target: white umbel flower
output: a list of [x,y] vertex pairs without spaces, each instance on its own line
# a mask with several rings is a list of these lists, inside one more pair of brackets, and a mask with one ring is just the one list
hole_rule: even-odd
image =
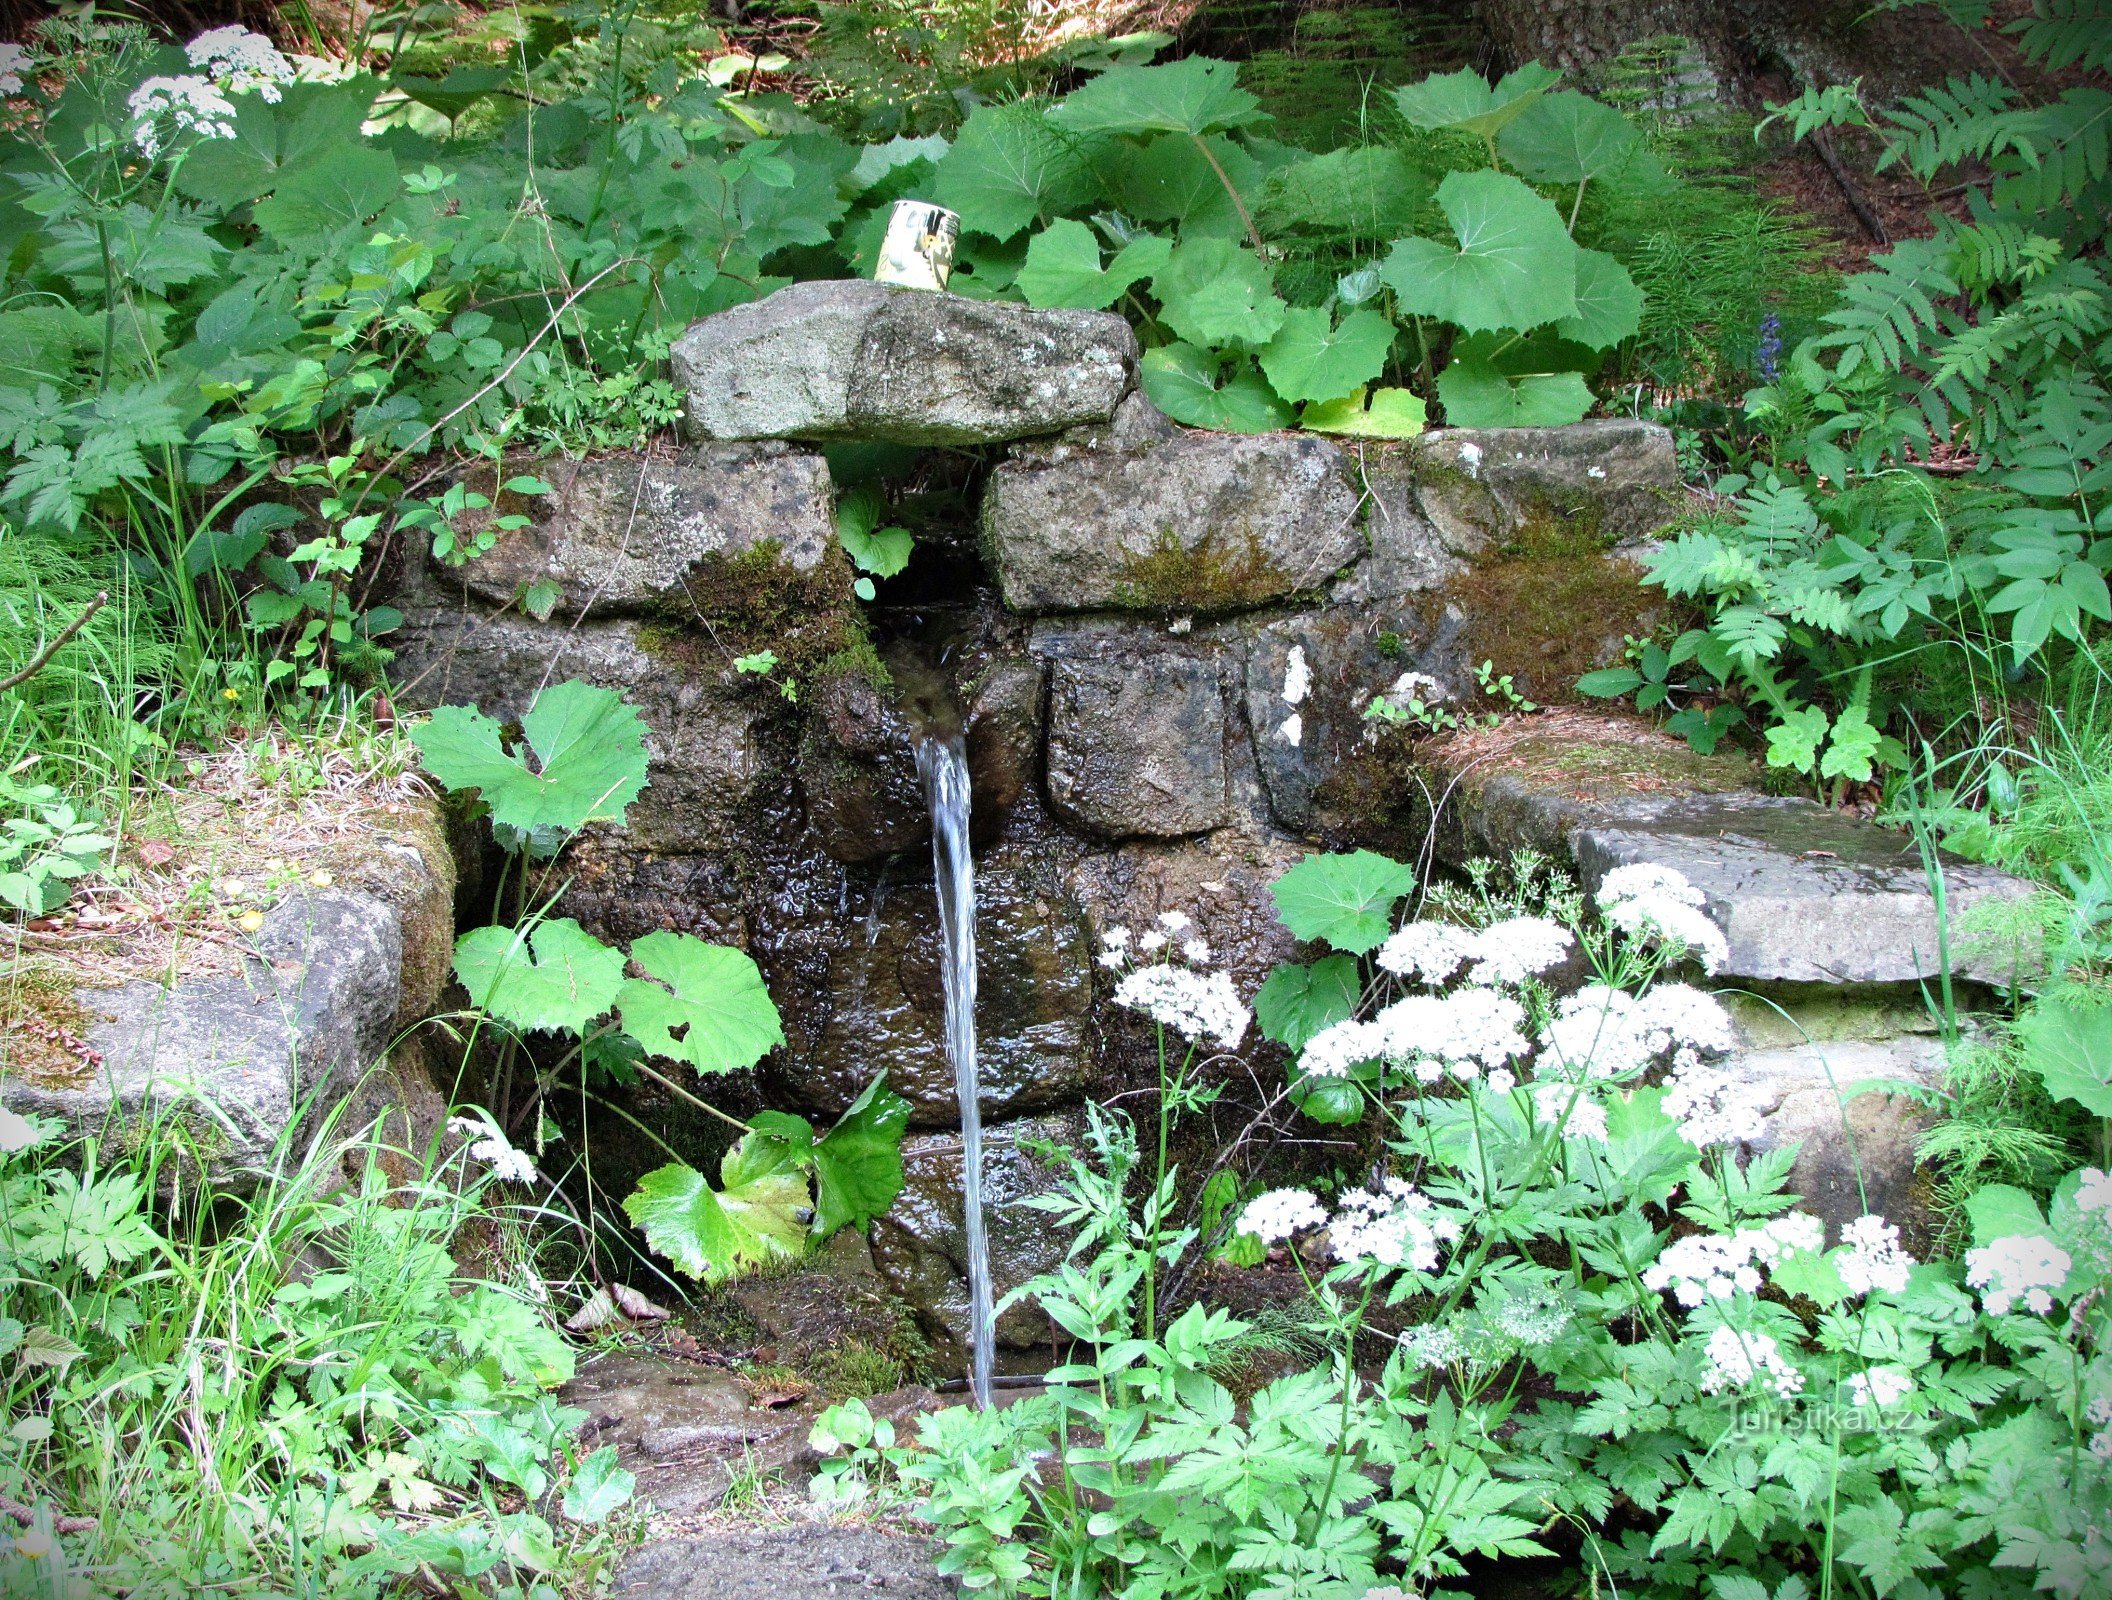
[[1251,1016],[1241,1001],[1228,975],[1222,972],[1199,972],[1169,963],[1135,969],[1123,977],[1113,995],[1115,1003],[1147,1016],[1193,1042],[1209,1039],[1225,1050],[1234,1049],[1243,1038]]
[[2042,1315],[2053,1310],[2054,1294],[2064,1286],[2073,1261],[2069,1253],[2040,1235],[2012,1235],[1994,1239],[1989,1245],[1966,1252],[1966,1284],[1982,1291],[1984,1308],[1992,1315],[2006,1315],[2020,1299],[2028,1311]]
[[1327,1212],[1309,1192],[1294,1188],[1282,1188],[1254,1197],[1242,1211],[1236,1231],[1270,1244],[1285,1239],[1296,1233],[1321,1226],[1327,1222]]
[[1662,1110],[1679,1122],[1681,1136],[1697,1148],[1752,1143],[1762,1138],[1769,1097],[1765,1089],[1720,1070],[1690,1062],[1679,1067],[1668,1080]]
[[267,38],[237,25],[218,27],[197,36],[184,47],[191,66],[209,77],[220,87],[231,93],[256,92],[261,100],[275,104],[282,98],[279,86],[296,78],[296,66]]
[[459,1116],[450,1119],[450,1126],[469,1137],[468,1156],[489,1168],[496,1180],[531,1184],[539,1179],[532,1158],[512,1145],[495,1123],[478,1118]]
[[1351,1191],[1343,1195],[1335,1215],[1329,1222],[1329,1242],[1332,1253],[1341,1261],[1365,1260],[1383,1267],[1429,1272],[1437,1268],[1440,1244],[1457,1236],[1457,1227],[1436,1213],[1430,1200],[1400,1178],[1388,1178],[1378,1187]]
[[33,62],[27,51],[17,43],[0,43],[0,95],[13,96],[22,92],[26,74],[32,70]]
[[1880,1366],[1850,1376],[1847,1382],[1849,1396],[1853,1404],[1884,1409],[1897,1405],[1913,1390],[1914,1384],[1911,1374],[1903,1368],[1892,1366]]
[[2081,1181],[2076,1194],[2076,1205],[2084,1213],[2096,1213],[2112,1210],[2112,1175],[2093,1167],[2083,1169],[2080,1176]]
[[234,107],[208,78],[155,76],[144,80],[128,97],[133,142],[151,160],[163,150],[166,134],[194,133],[204,139],[234,138]]
[[1517,984],[1559,965],[1568,955],[1575,941],[1569,931],[1549,918],[1524,916],[1505,919],[1477,932],[1472,938],[1470,952],[1475,964],[1467,975],[1472,984]]
[[1472,955],[1471,931],[1433,920],[1408,924],[1392,933],[1376,952],[1376,963],[1385,971],[1404,978],[1418,978],[1432,986],[1447,981]]
[[1613,868],[1603,879],[1595,899],[1606,920],[1633,938],[1693,955],[1707,972],[1718,972],[1729,959],[1723,932],[1705,912],[1705,896],[1676,870],[1642,863]]
[[1383,1040],[1387,1060],[1400,1064],[1441,1063],[1444,1071],[1464,1081],[1484,1070],[1503,1066],[1531,1049],[1523,1030],[1526,1020],[1523,1006],[1514,998],[1491,988],[1469,987],[1439,996],[1410,996],[1384,1007],[1372,1020]]
[[1836,1270],[1850,1293],[1862,1297],[1877,1292],[1896,1294],[1905,1291],[1915,1259],[1900,1247],[1898,1228],[1879,1215],[1864,1215],[1847,1224],[1842,1231],[1843,1250],[1835,1259]]
[[1785,1400],[1803,1390],[1804,1376],[1783,1357],[1775,1337],[1762,1332],[1745,1332],[1726,1326],[1713,1330],[1707,1345],[1708,1365],[1700,1384],[1707,1393],[1744,1390],[1756,1384]]

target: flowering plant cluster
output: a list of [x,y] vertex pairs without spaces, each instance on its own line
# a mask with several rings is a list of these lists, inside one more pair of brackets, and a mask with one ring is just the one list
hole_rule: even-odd
[[[1126,1119],[1096,1111],[1088,1150],[1052,1209],[1081,1230],[1070,1262],[1024,1290],[1074,1342],[1048,1391],[997,1412],[947,1411],[884,1447],[852,1417],[829,1436],[824,1498],[895,1484],[947,1535],[949,1569],[999,1594],[1359,1597],[1453,1594],[1469,1560],[1569,1554],[1583,1584],[1659,1599],[1834,1593],[1899,1597],[2112,1595],[2112,1178],[2096,1167],[2070,1176],[2044,1208],[2018,1190],[1982,1190],[1962,1259],[1930,1258],[1902,1220],[1866,1212],[1828,1222],[1787,1191],[1795,1149],[1766,1147],[1763,1102],[1737,1074],[1733,1023],[1716,999],[1673,973],[1721,962],[1721,941],[1691,885],[1654,866],[1610,874],[1590,903],[1558,890],[1536,907],[1488,894],[1432,896],[1448,916],[1396,922],[1406,869],[1369,857],[1320,858],[1278,885],[1285,922],[1328,954],[1270,977],[1253,1019],[1291,1057],[1285,1100],[1320,1121],[1377,1125],[1358,1166],[1331,1181],[1239,1193],[1229,1164],[1203,1185],[1200,1221],[1180,1228],[1165,1117],[1181,1112],[1187,1062],[1240,1040],[1247,1020],[1178,915],[1108,940],[1119,996],[1167,1039],[1156,1180]],[[1190,1295],[1178,1264],[1212,1248],[1223,1262],[1271,1262],[1304,1278],[1309,1329],[1332,1356],[1237,1399],[1230,1384],[1262,1332]]]

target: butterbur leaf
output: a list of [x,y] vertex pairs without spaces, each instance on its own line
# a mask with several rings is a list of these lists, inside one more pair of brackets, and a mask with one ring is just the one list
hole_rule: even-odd
[[1537,63],[1528,63],[1493,85],[1471,68],[1429,77],[1417,84],[1401,86],[1394,91],[1396,103],[1406,121],[1424,130],[1459,129],[1484,139],[1491,138],[1533,106],[1560,77]]
[[2021,1018],[2017,1029],[2028,1063],[2040,1074],[2048,1092],[2058,1100],[2074,1101],[2098,1117],[2112,1117],[2112,1004],[2056,996],[2042,1000]]
[[1984,1248],[1997,1239],[2012,1236],[2047,1235],[2048,1228],[2037,1202],[2023,1190],[2005,1184],[1989,1184],[1975,1191],[1966,1201],[1966,1211],[1971,1221],[1973,1245]]
[[1528,180],[1573,185],[1617,172],[1636,154],[1641,142],[1637,130],[1616,110],[1579,92],[1565,91],[1545,95],[1529,103],[1499,134],[1498,147],[1503,159]]
[[1131,287],[1162,269],[1172,253],[1171,241],[1148,233],[1130,241],[1103,268],[1100,247],[1091,229],[1083,223],[1065,218],[1032,238],[1016,283],[1030,305],[1044,308],[1105,309]]
[[364,223],[390,203],[402,188],[395,158],[387,151],[367,144],[352,143],[333,152],[329,159],[307,164],[280,182],[275,193],[255,206],[254,217],[259,228],[274,239],[288,241],[315,238]]
[[889,526],[858,533],[844,531],[841,542],[857,568],[879,578],[894,577],[906,567],[914,548],[914,537],[908,530],[897,526]]
[[1268,342],[1283,324],[1289,307],[1274,293],[1270,269],[1250,251],[1228,239],[1204,238],[1182,242],[1152,280],[1152,290],[1161,303],[1161,319],[1183,340],[1206,346],[1240,342],[1256,345]]
[[617,1001],[625,1029],[651,1054],[686,1063],[705,1075],[746,1069],[784,1040],[780,1018],[753,960],[741,951],[710,944],[686,934],[662,930],[642,937],[633,944],[630,957],[649,977],[624,982]]
[[1298,940],[1319,940],[1349,954],[1362,954],[1382,943],[1392,930],[1392,906],[1414,887],[1414,876],[1408,867],[1366,849],[1344,854],[1318,854],[1308,857],[1278,878],[1271,889],[1280,919]]
[[648,1173],[624,1204],[625,1213],[652,1246],[688,1275],[715,1284],[774,1261],[796,1258],[806,1245],[809,1198],[807,1180],[782,1143],[751,1133],[729,1151],[722,1165],[723,1189],[713,1190],[701,1172],[677,1162]]
[[1037,106],[1019,103],[975,109],[937,167],[936,202],[960,213],[964,226],[1006,241],[1041,218],[1073,209],[1092,199],[1094,191],[1090,153],[1076,137],[1052,126]]
[[624,956],[584,931],[575,919],[546,919],[525,930],[497,926],[472,929],[456,941],[454,966],[473,1005],[521,1029],[577,1033],[612,1007],[623,984]]
[[1261,220],[1267,228],[1342,234],[1372,240],[1391,238],[1408,231],[1428,189],[1428,180],[1403,154],[1386,146],[1335,150],[1283,168],[1271,176],[1262,195]]
[[1507,374],[1468,355],[1455,357],[1438,379],[1438,392],[1449,425],[1470,428],[1559,426],[1577,422],[1590,410],[1595,398],[1580,372]]
[[630,1499],[635,1487],[635,1475],[618,1465],[618,1451],[614,1445],[603,1445],[581,1460],[565,1487],[562,1504],[563,1514],[570,1521],[588,1524],[599,1523]]
[[647,780],[643,722],[615,691],[570,681],[544,690],[522,720],[522,730],[535,764],[504,748],[499,724],[474,707],[444,706],[411,733],[427,771],[450,790],[479,790],[495,822],[527,835],[546,829],[568,834],[595,820],[618,821]]
[[1293,414],[1245,358],[1228,367],[1216,354],[1183,342],[1145,352],[1139,364],[1140,380],[1147,398],[1168,416],[1189,426],[1235,432],[1262,432],[1288,426]]
[[1406,438],[1422,434],[1427,424],[1427,404],[1422,397],[1404,388],[1381,388],[1371,391],[1367,405],[1366,393],[1360,389],[1339,400],[1309,404],[1302,413],[1301,426],[1310,431],[1355,437]]
[[1124,143],[1111,145],[1101,163],[1105,193],[1121,213],[1140,220],[1175,222],[1183,239],[1205,235],[1244,237],[1245,225],[1226,179],[1244,202],[1263,188],[1263,172],[1256,159],[1237,143],[1219,135],[1203,140],[1167,133],[1139,149]]
[[1554,326],[1561,336],[1594,349],[1606,349],[1635,334],[1639,328],[1644,297],[1623,265],[1610,255],[1595,250],[1579,249],[1576,255],[1576,315],[1558,320]]
[[1303,1079],[1291,1089],[1291,1099],[1301,1113],[1315,1121],[1332,1126],[1346,1126],[1361,1120],[1365,1110],[1365,1095],[1356,1083],[1342,1078],[1316,1076]]
[[1556,207],[1514,177],[1489,171],[1450,173],[1439,187],[1437,199],[1457,237],[1457,249],[1424,237],[1398,240],[1379,270],[1405,311],[1454,323],[1469,331],[1526,330],[1576,315],[1577,250]]
[[1351,1017],[1363,987],[1356,962],[1352,956],[1334,954],[1309,965],[1283,964],[1276,967],[1253,998],[1254,1016],[1265,1036],[1295,1052],[1325,1028]]
[[1237,67],[1229,61],[1193,56],[1162,66],[1119,66],[1095,76],[1048,111],[1050,121],[1079,133],[1176,133],[1199,135],[1247,126],[1267,119],[1256,97],[1237,86]]
[[815,1209],[812,1230],[817,1238],[825,1238],[841,1227],[862,1225],[885,1212],[903,1188],[904,1176],[900,1146],[911,1108],[907,1100],[888,1089],[884,1073],[874,1079],[826,1136],[813,1146]]
[[1355,310],[1335,326],[1325,308],[1299,308],[1287,311],[1281,328],[1259,354],[1259,363],[1279,396],[1288,401],[1331,401],[1358,390],[1382,371],[1396,332],[1391,322],[1376,311]]

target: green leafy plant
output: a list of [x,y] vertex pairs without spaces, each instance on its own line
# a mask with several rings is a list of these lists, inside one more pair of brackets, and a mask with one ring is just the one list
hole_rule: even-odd
[[70,883],[97,870],[113,844],[92,814],[84,816],[50,784],[25,785],[0,774],[0,904],[26,916],[38,916],[62,906],[72,893]]

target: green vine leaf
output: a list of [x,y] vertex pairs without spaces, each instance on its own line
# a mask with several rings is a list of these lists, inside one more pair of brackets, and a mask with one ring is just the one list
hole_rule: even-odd
[[1278,878],[1271,888],[1281,922],[1301,941],[1318,940],[1354,956],[1379,946],[1392,930],[1392,905],[1415,886],[1411,869],[1368,849],[1343,854],[1316,854],[1305,859]]
[[1274,292],[1271,271],[1252,252],[1225,238],[1201,238],[1183,242],[1153,279],[1152,287],[1162,306],[1161,318],[1181,339],[1204,347],[1241,343],[1258,346],[1267,343],[1283,325],[1289,308]]
[[666,1255],[683,1272],[709,1283],[719,1283],[770,1263],[799,1257],[807,1243],[808,1182],[789,1144],[768,1135],[751,1132],[728,1152],[721,1166],[721,1189],[714,1191],[701,1173],[683,1163],[670,1164],[645,1175],[623,1207],[654,1250]]
[[1193,55],[1163,66],[1117,66],[1091,79],[1048,112],[1051,121],[1074,132],[1127,134],[1172,133],[1200,135],[1253,125],[1267,118],[1255,96],[1238,87],[1235,63]]
[[1382,371],[1396,333],[1391,321],[1376,311],[1353,311],[1337,326],[1324,308],[1297,308],[1286,312],[1281,328],[1259,354],[1259,363],[1279,396],[1288,401],[1332,401],[1361,388]]
[[613,1006],[624,981],[624,955],[585,932],[576,919],[545,919],[524,930],[497,926],[472,929],[455,943],[454,968],[473,1006],[524,1030],[578,1034]]
[[1172,241],[1148,233],[1129,241],[1103,269],[1100,247],[1091,229],[1084,223],[1067,219],[1055,222],[1031,240],[1016,283],[1029,304],[1036,307],[1106,309],[1133,286],[1164,268],[1172,252]]
[[1032,104],[978,107],[963,126],[952,147],[937,164],[936,201],[960,213],[964,226],[1001,241],[1010,239],[1036,221],[1087,204],[1096,193],[1090,149],[1057,128]]
[[752,959],[741,951],[704,942],[691,935],[662,930],[637,939],[630,958],[649,976],[624,982],[617,1001],[625,1029],[651,1054],[686,1063],[706,1075],[746,1069],[784,1040],[779,1014]]
[[1405,119],[1418,128],[1433,131],[1455,128],[1487,141],[1533,106],[1561,76],[1535,63],[1528,63],[1493,85],[1471,68],[1429,77],[1417,84],[1400,87],[1394,90],[1395,101]]
[[1258,433],[1289,426],[1293,414],[1244,357],[1235,362],[1228,372],[1220,356],[1187,343],[1178,343],[1146,352],[1140,362],[1140,381],[1147,398],[1170,418],[1190,426],[1231,432]]
[[1427,424],[1427,405],[1423,398],[1404,388],[1381,388],[1370,392],[1368,405],[1365,392],[1360,389],[1339,400],[1307,405],[1301,419],[1301,426],[1310,431],[1356,437],[1407,438],[1422,434]]
[[474,707],[444,706],[410,733],[430,774],[451,791],[478,790],[496,824],[530,835],[547,830],[569,835],[591,821],[618,821],[646,783],[647,763],[643,721],[616,691],[571,680],[542,691],[520,724],[535,765],[503,746],[500,725]]
[[1525,330],[1576,315],[1577,250],[1556,207],[1515,178],[1491,171],[1453,172],[1439,186],[1437,200],[1457,235],[1457,250],[1428,238],[1398,240],[1379,270],[1405,311],[1454,323],[1467,331]]

